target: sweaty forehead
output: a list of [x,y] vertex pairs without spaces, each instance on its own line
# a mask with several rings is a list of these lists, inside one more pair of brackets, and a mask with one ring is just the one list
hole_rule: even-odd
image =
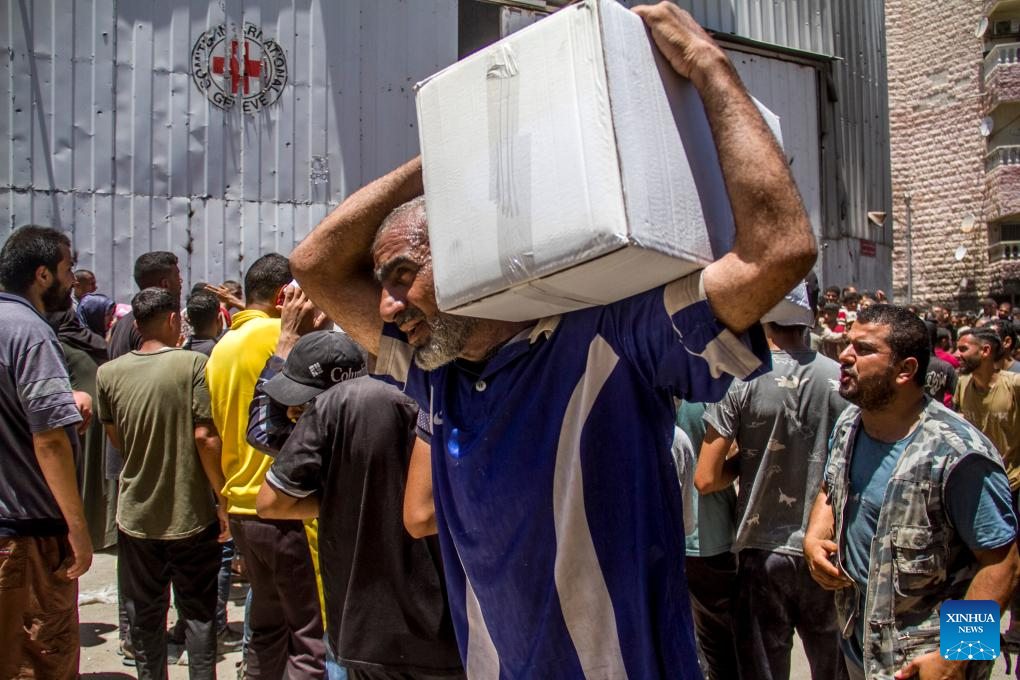
[[849,333],[849,338],[853,341],[866,342],[871,345],[880,348],[888,346],[888,339],[891,328],[886,324],[877,324],[858,321],[854,324]]
[[374,265],[378,268],[397,258],[409,258],[412,254],[412,246],[407,229],[398,226],[394,226],[387,229],[379,235],[374,244],[373,255]]
[[385,228],[377,237],[373,246],[373,256],[374,264],[377,269],[396,259],[404,259],[411,260],[420,265],[426,264],[429,259],[429,251],[426,231],[414,225],[402,224],[394,224]]

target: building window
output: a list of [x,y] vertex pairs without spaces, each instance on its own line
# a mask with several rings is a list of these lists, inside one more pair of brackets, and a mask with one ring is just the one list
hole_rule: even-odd
[[1007,222],[988,225],[989,255],[989,261],[994,262],[1004,260],[1020,260],[1020,223]]

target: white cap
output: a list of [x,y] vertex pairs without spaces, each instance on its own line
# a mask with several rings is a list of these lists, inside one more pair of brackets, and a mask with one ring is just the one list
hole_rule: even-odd
[[774,307],[761,318],[762,323],[774,323],[785,326],[794,325],[813,326],[815,322],[814,314],[809,303],[805,282],[800,282]]

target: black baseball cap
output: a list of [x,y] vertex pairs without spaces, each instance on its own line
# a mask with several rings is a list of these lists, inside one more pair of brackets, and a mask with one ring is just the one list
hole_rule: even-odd
[[306,403],[335,384],[366,374],[365,358],[359,346],[344,333],[335,331],[315,331],[301,337],[293,347],[281,372],[264,384],[263,390],[274,401],[287,406],[298,406]]

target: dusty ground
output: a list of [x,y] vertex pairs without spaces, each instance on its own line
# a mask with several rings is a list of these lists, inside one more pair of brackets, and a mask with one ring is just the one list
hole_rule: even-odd
[[[118,645],[116,591],[116,556],[109,552],[96,554],[91,570],[80,581],[80,595],[86,600],[95,598],[108,601],[83,604],[80,608],[81,663],[81,678],[89,680],[111,680],[137,678],[133,668],[124,666],[121,657],[116,654]],[[228,620],[231,626],[240,630],[247,586],[232,586],[231,601],[228,607]],[[807,680],[811,676],[799,639],[796,639],[794,647],[790,680]],[[219,680],[233,680],[236,676],[236,665],[240,658],[240,652],[233,652],[219,657],[217,668]],[[187,665],[177,665],[170,668],[170,680],[187,680]],[[1009,680],[1001,657],[992,676],[992,680]],[[171,609],[169,624],[173,623],[176,613]]]

